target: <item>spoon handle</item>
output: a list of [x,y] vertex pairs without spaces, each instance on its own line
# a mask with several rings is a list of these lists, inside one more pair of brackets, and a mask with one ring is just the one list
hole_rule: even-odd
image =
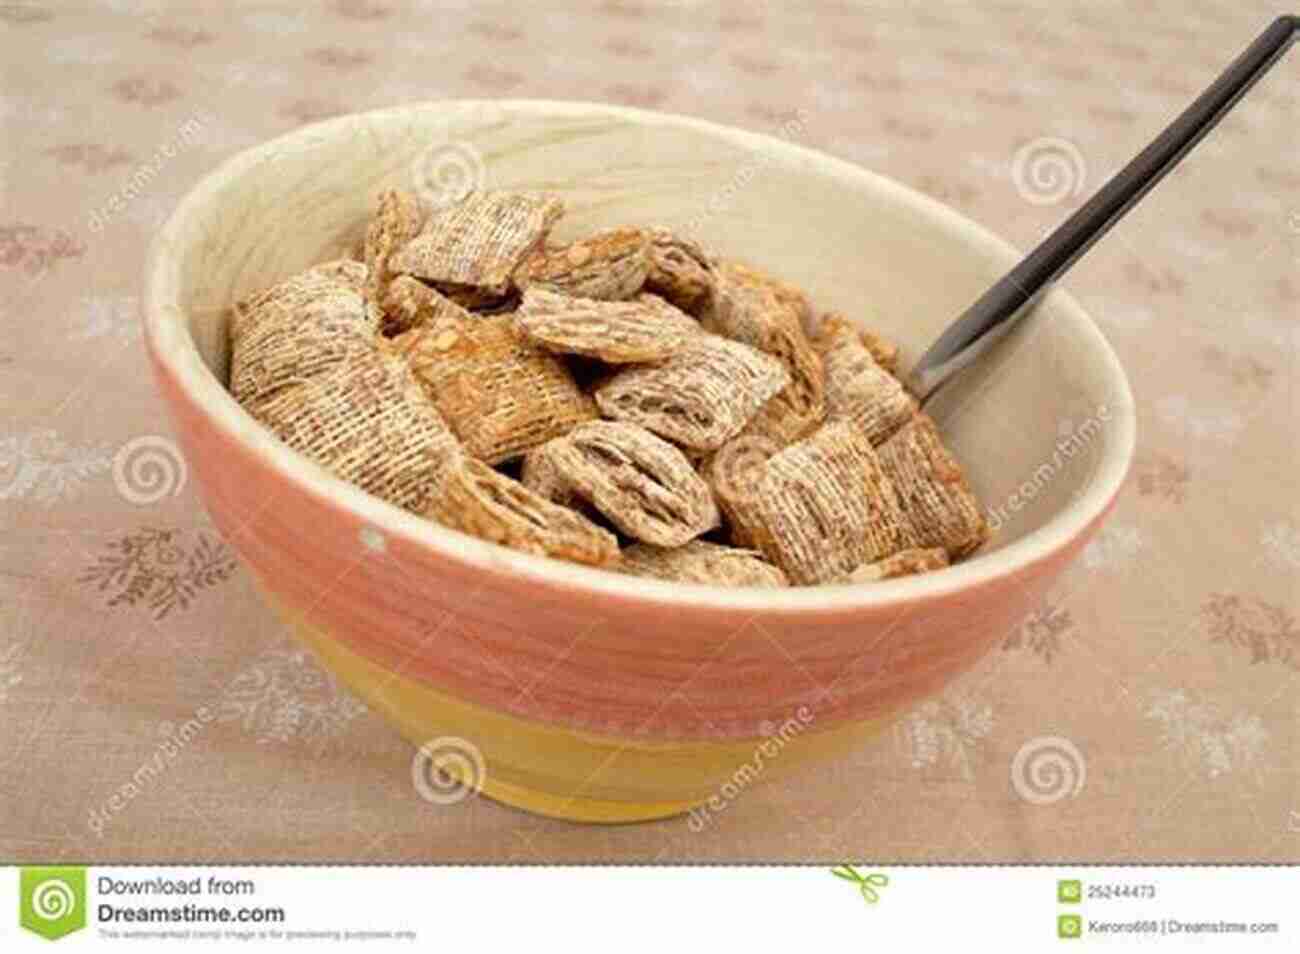
[[1300,16],[1288,15],[1277,18],[1219,77],[1158,136],[1014,268],[989,289],[943,332],[917,363],[906,379],[908,388],[922,403],[1012,327],[1038,297],[1103,235],[1197,144],[1286,51],[1300,31]]

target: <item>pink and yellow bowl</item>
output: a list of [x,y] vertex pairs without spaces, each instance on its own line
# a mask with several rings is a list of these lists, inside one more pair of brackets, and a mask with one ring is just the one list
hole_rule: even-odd
[[1124,372],[1097,328],[1068,294],[1055,290],[991,358],[942,393],[930,408],[987,506],[998,535],[981,554],[942,572],[879,583],[779,590],[669,584],[523,555],[436,525],[357,490],[285,447],[256,424],[227,393],[226,309],[234,300],[348,248],[360,235],[380,188],[529,188],[562,194],[569,209],[558,236],[624,223],[665,224],[691,233],[719,254],[745,259],[804,287],[821,308],[836,310],[897,340],[909,360],[1018,256],[1012,248],[955,212],[888,179],[789,142],[682,117],[603,105],[537,101],[427,103],[339,118],[309,126],[233,157],[187,194],[153,243],[146,274],[146,336],[159,383],[208,511],[278,611],[330,669],[415,745],[447,738],[482,757],[480,777],[463,779],[500,801],[546,815],[589,821],[625,821],[669,816],[714,799],[743,766],[761,764],[763,780],[803,771],[866,738],[970,668],[1015,627],[1103,521],[1124,479],[1134,446],[1135,412]]

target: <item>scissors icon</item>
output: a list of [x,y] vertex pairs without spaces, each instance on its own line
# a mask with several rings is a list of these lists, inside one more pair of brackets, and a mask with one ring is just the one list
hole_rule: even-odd
[[875,889],[886,887],[889,882],[888,876],[882,873],[872,873],[865,876],[859,873],[851,865],[843,865],[830,869],[833,875],[852,882],[858,885],[860,893],[867,903],[873,904],[879,901],[879,892]]

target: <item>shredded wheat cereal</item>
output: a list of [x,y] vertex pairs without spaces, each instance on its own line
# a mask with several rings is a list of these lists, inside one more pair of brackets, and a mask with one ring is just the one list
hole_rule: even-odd
[[434,282],[473,286],[499,294],[507,292],[511,274],[525,254],[539,243],[563,211],[563,204],[556,198],[531,193],[475,191],[468,194],[461,202],[436,210],[429,215],[420,233],[403,247],[391,260],[391,269]]
[[[310,309],[318,315],[324,310],[335,311],[344,316],[355,311],[355,296],[363,293],[368,272],[365,264],[348,259],[339,259],[312,267],[235,303],[231,311],[230,338],[236,340],[261,321],[286,321],[301,320],[303,313]],[[378,329],[379,313],[377,309],[368,307],[368,320]]]
[[679,449],[637,425],[621,422],[598,421],[584,424],[548,445],[545,451],[564,484],[580,497],[587,501],[629,537],[663,547],[679,546],[719,525],[719,514],[709,489]]
[[384,316],[383,329],[386,336],[392,337],[415,328],[428,326],[443,318],[470,318],[469,313],[461,306],[419,280],[408,275],[399,275],[390,281],[381,300]]
[[750,433],[770,437],[782,444],[790,443],[807,435],[821,423],[825,415],[824,372],[820,358],[809,342],[800,319],[801,309],[798,302],[778,294],[771,279],[743,266],[731,262],[719,265],[714,306],[705,323],[706,328],[771,354],[783,364],[789,376],[788,384],[766,405],[748,429]]
[[369,269],[367,288],[372,301],[383,302],[387,296],[389,284],[397,274],[389,267],[393,256],[418,235],[424,219],[424,212],[417,197],[410,193],[389,189],[380,194],[376,212],[365,233],[363,249],[364,260]]
[[456,440],[435,408],[427,401],[405,364],[378,347],[248,407],[251,413],[290,447],[309,456],[336,475],[381,498],[417,513],[435,496],[446,467],[460,455]]
[[871,582],[927,572],[949,566],[947,552],[941,548],[910,548],[891,555],[875,562],[862,565],[849,574],[844,582]]
[[621,569],[628,573],[671,581],[731,586],[785,587],[789,585],[785,574],[753,551],[735,548],[700,540],[694,540],[680,547],[667,549],[644,544],[636,544],[622,551]]
[[654,228],[649,233],[649,269],[645,285],[647,290],[656,294],[692,316],[699,317],[712,306],[715,283],[715,266],[709,255],[693,240],[676,235],[665,228]]
[[738,546],[753,547],[753,541],[747,531],[742,510],[751,501],[764,464],[782,448],[773,439],[758,435],[742,434],[729,441],[700,463],[700,471],[710,486],[720,510],[727,523],[731,541]]
[[558,445],[554,440],[533,449],[525,456],[520,481],[528,488],[551,502],[577,508],[581,499],[572,489],[553,454]]
[[770,292],[794,319],[805,333],[810,336],[814,330],[814,312],[806,295],[797,287],[774,277],[754,267],[736,261],[727,261],[720,264],[720,273],[726,281],[747,285],[754,288],[761,288]]
[[656,362],[666,358],[680,350],[687,336],[697,334],[700,329],[695,320],[651,295],[640,296],[634,301],[606,301],[574,297],[536,288],[528,288],[516,317],[527,336],[549,351],[587,356],[612,364]]
[[898,380],[877,363],[856,329],[840,316],[828,315],[814,344],[821,353],[825,372],[825,392],[828,419],[846,418],[854,421],[873,444],[880,444],[908,421],[917,410],[917,403]]
[[600,566],[615,564],[620,556],[616,537],[573,510],[550,502],[516,481],[473,458],[463,457],[445,474],[440,492],[428,502],[424,514],[442,524],[525,552]]
[[881,467],[888,474],[897,490],[900,504],[909,525],[912,545],[920,547],[943,547],[953,559],[966,555],[978,548],[989,537],[989,530],[976,499],[956,461],[943,445],[933,421],[927,414],[920,413],[878,448]]
[[789,446],[763,463],[752,496],[736,509],[737,518],[754,544],[796,584],[835,582],[860,565],[895,553],[904,546],[906,526],[892,485],[865,436],[849,421],[829,423],[808,439]]
[[378,326],[378,313],[365,301],[360,290],[366,266],[350,262],[344,265],[336,261],[293,277],[237,305],[232,316],[230,390],[236,399],[244,403],[262,402],[283,388],[291,386],[374,348],[373,338]]
[[493,465],[510,460],[598,415],[591,398],[580,391],[562,362],[525,339],[512,314],[443,319],[428,327],[416,329],[394,339],[394,347],[406,355],[416,376],[470,455]]
[[713,334],[703,333],[687,338],[677,352],[660,365],[624,369],[597,387],[595,394],[600,410],[610,418],[635,422],[661,436],[696,450],[713,450],[741,431],[758,410],[789,380],[780,362],[746,345]]
[[860,337],[864,345],[878,364],[892,375],[898,376],[900,355],[898,346],[877,334],[865,329],[860,332]]
[[648,237],[642,229],[619,228],[606,230],[564,245],[538,248],[528,255],[515,270],[513,278],[515,285],[522,290],[544,289],[582,298],[605,300],[625,300],[639,293],[645,281],[650,267]]
[[455,529],[523,551],[676,582],[772,587],[881,580],[938,569],[979,547],[989,532],[961,470],[896,377],[899,348],[835,313],[817,315],[804,292],[753,267],[715,259],[697,244],[664,228],[614,227],[562,244],[547,244],[547,234],[564,207],[554,197],[518,192],[473,192],[455,205],[428,213],[410,193],[386,190],[353,258],[327,262],[236,303],[231,318],[231,390],[251,414],[293,447],[360,488]]

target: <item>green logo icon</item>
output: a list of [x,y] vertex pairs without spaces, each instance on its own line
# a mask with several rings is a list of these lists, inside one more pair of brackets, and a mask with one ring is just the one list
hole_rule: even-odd
[[1058,938],[1065,939],[1075,939],[1081,937],[1083,932],[1082,916],[1075,914],[1058,915],[1057,924],[1057,930]]
[[854,883],[865,901],[870,904],[876,904],[879,900],[879,893],[877,889],[885,887],[890,883],[887,875],[877,872],[863,875],[850,865],[841,865],[832,869],[831,873],[837,877]]
[[84,867],[37,867],[21,869],[20,876],[19,924],[23,927],[50,940],[57,939],[86,927],[86,872]]
[[1069,904],[1082,902],[1082,885],[1080,880],[1058,880],[1057,887],[1057,899],[1058,903]]

